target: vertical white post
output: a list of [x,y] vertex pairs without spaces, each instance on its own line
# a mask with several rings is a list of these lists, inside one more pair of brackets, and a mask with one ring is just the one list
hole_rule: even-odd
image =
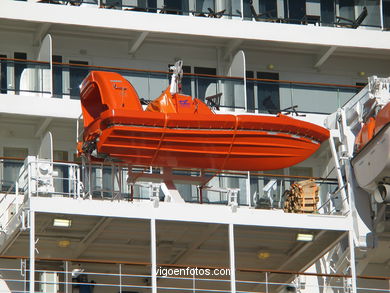
[[357,277],[356,272],[355,252],[354,240],[354,236],[353,227],[348,233],[349,243],[350,255],[350,259],[351,277],[352,293],[357,293],[357,289],[356,278]]
[[384,24],[383,9],[383,0],[380,0],[380,6],[379,4],[380,10],[380,17],[381,25],[381,29],[384,30]]
[[[241,2],[241,20],[244,20],[244,5],[243,0],[239,1]],[[232,13],[233,15],[233,12]]]
[[31,210],[30,209],[29,214],[30,233],[29,246],[30,261],[29,266],[29,292],[31,293],[35,293],[35,211]]
[[119,264],[119,292],[122,293],[122,264]]
[[235,255],[234,236],[234,226],[231,222],[229,225],[229,247],[230,267],[230,275],[231,289],[231,293],[236,293],[236,285],[235,266]]
[[151,231],[151,267],[152,287],[152,293],[157,293],[157,276],[156,272],[157,270],[156,251],[156,223],[155,219],[151,219],[150,223]]
[[250,176],[250,171],[247,172],[246,187],[246,198],[247,198],[246,200],[249,207],[251,207],[251,193]]
[[69,285],[69,268],[68,261],[65,261],[65,293],[68,293],[69,291],[69,287],[68,289]]

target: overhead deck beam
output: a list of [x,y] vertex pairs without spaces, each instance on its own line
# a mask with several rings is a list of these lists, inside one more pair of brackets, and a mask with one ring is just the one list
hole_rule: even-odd
[[235,50],[237,50],[239,46],[243,43],[243,40],[238,39],[234,39],[229,41],[225,49],[225,52],[223,56],[223,59],[227,59],[233,54]]
[[144,31],[144,32],[139,33],[135,40],[131,43],[129,43],[129,49],[128,54],[131,55],[135,55],[135,54],[140,47],[143,43],[149,33]]
[[35,137],[37,138],[42,136],[42,135],[45,131],[53,119],[54,118],[48,117],[47,117],[43,119],[42,123],[39,124],[41,125],[38,125],[37,129],[34,134],[34,138]]
[[337,48],[337,46],[331,46],[320,54],[317,58],[315,62],[314,67],[315,68],[319,69],[328,59],[334,52]]
[[49,23],[43,23],[41,24],[40,24],[34,35],[33,40],[33,45],[36,46],[40,45],[41,42],[44,37],[48,32],[51,26],[51,24]]
[[91,230],[80,242],[73,255],[73,258],[77,258],[81,256],[91,243],[95,241],[97,238],[105,229],[111,222],[113,218],[101,218]]

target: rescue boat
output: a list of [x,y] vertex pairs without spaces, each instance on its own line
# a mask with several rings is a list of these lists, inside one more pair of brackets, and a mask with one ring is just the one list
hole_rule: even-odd
[[390,202],[390,103],[385,104],[387,105],[382,106],[376,115],[369,117],[362,127],[355,140],[355,154],[351,162],[354,169],[356,179],[360,187],[371,193],[378,202]]
[[170,86],[156,99],[148,104],[144,111],[135,88],[121,74],[110,72],[91,71],[81,84],[81,101],[84,125],[83,140],[79,145],[79,153],[101,159],[108,158],[134,165],[165,167],[258,171],[285,168],[296,164],[306,159],[316,151],[322,142],[328,139],[330,133],[325,128],[280,114],[273,116],[238,115],[216,114],[201,100],[180,93],[181,64],[175,67]]

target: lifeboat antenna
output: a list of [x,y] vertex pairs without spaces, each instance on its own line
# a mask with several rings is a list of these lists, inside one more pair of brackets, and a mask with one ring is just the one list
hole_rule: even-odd
[[182,60],[178,60],[175,64],[176,65],[171,66],[170,68],[173,72],[171,79],[170,90],[170,92],[172,95],[177,93],[180,92],[181,88],[181,80],[183,76],[183,69],[182,71],[183,62]]

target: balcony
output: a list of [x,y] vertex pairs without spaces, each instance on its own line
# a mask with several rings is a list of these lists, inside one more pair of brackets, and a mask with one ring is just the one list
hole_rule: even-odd
[[[184,73],[182,84],[183,93],[203,100],[207,97],[222,93],[219,108],[214,110],[254,113],[263,113],[292,112],[296,111],[300,113],[329,114],[334,112],[360,90],[361,86],[320,83],[298,82],[291,81],[233,77]],[[119,73],[132,83],[141,99],[148,101],[157,98],[169,83],[169,72],[110,67],[60,63],[54,62],[51,70],[49,63],[35,61],[0,58],[0,73],[1,77],[0,88],[0,93],[10,95],[45,97],[66,100],[79,100],[79,86],[84,77],[92,70],[113,71]]]
[[179,1],[159,0],[28,0],[33,2],[54,4],[85,7],[93,7],[107,9],[123,10],[127,12],[141,12],[215,18],[236,19],[265,22],[307,25],[341,27],[354,29],[359,27],[363,27],[369,29],[381,29],[385,30],[390,28],[390,21],[389,4],[384,1],[381,5],[379,0],[375,1],[367,1],[363,3],[355,3],[351,1],[331,1],[321,2],[308,0],[299,2],[287,0],[279,1],[274,0],[260,1],[245,0],[237,1],[227,0],[223,1],[219,0],[183,0]]
[[[83,168],[78,164],[63,162],[54,162],[50,168],[53,174],[48,180],[50,188],[42,189],[37,181],[35,186],[35,176],[30,183],[24,179],[35,167],[34,163],[23,164],[23,160],[19,159],[2,158],[0,162],[0,193],[7,195],[0,201],[0,205],[9,195],[15,194],[30,197],[47,197],[48,191],[53,198],[85,199],[92,200],[148,202],[153,199],[159,201],[166,201],[166,194],[158,182],[163,182],[158,175],[162,171],[158,168],[149,169],[130,167],[124,165],[96,163]],[[176,187],[184,201],[188,203],[204,204],[224,206],[239,206],[260,209],[270,209],[282,211],[285,207],[286,192],[294,182],[310,179],[314,179],[319,189],[319,201],[316,205],[316,214],[333,215],[343,214],[343,204],[338,194],[338,184],[335,178],[316,178],[301,176],[290,176],[277,173],[245,172],[234,172],[230,171],[218,172],[214,170],[203,170],[202,172],[194,170],[176,169],[171,173]],[[10,219],[5,212],[0,218],[0,225],[6,226]]]

